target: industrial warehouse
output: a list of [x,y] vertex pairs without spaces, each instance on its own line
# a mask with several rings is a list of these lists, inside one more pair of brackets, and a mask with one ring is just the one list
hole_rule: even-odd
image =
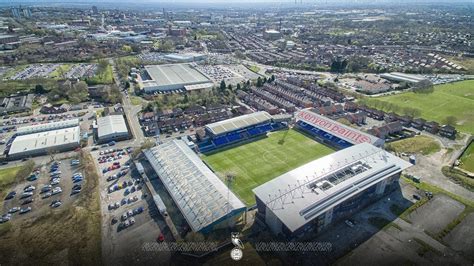
[[139,82],[141,87],[145,93],[164,92],[186,90],[186,86],[208,84],[213,84],[211,80],[190,65],[188,64],[169,64],[167,65],[153,65],[145,66],[139,77]]
[[402,171],[412,165],[411,164],[368,143],[364,142],[303,165],[268,182],[254,189],[259,215],[263,216],[266,223],[273,233],[289,238],[299,237],[310,231],[319,232],[332,223],[340,220],[395,189]]
[[100,117],[97,119],[96,132],[97,143],[106,143],[112,141],[119,141],[128,139],[131,137],[129,131],[127,124],[123,115],[121,114],[114,114],[103,117]]
[[219,228],[228,226],[235,223],[237,218],[246,210],[245,206],[233,193],[229,191],[225,184],[205,165],[184,140],[174,140],[170,142],[165,143],[144,152],[145,155],[188,223],[193,232],[199,232],[206,233]]
[[80,146],[80,136],[79,119],[74,119],[72,120],[44,124],[19,128],[16,135],[10,140],[11,144],[8,154],[8,159],[12,160],[48,154],[48,153],[63,152],[73,150]]

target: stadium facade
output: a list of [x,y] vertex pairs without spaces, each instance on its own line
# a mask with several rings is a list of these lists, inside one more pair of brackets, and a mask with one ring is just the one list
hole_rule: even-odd
[[209,233],[213,230],[234,225],[237,220],[246,209],[246,207],[208,167],[203,163],[199,157],[187,144],[184,140],[175,140],[165,143],[143,152],[158,176],[189,225],[193,232]]
[[153,65],[145,66],[144,72],[140,75],[139,82],[142,89],[147,93],[174,91],[181,90],[185,90],[185,86],[201,84],[214,84],[211,80],[203,74],[194,68],[189,64],[169,64],[165,65]]
[[325,144],[333,147],[337,149],[342,149],[365,142],[370,143],[378,147],[382,147],[385,141],[379,138],[343,124],[318,114],[311,109],[303,109],[296,114],[296,123],[295,128],[308,134],[319,141]]
[[410,166],[411,164],[367,142],[362,142],[322,158],[313,161],[286,173],[272,180],[253,189],[256,198],[258,213],[257,218],[264,220],[273,233],[291,239],[298,238],[309,232],[320,232],[335,222],[351,215],[356,211],[373,202],[396,189],[401,172]]

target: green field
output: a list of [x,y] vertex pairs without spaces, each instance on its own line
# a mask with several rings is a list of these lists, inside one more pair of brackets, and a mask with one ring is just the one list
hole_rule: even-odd
[[433,93],[426,94],[409,92],[395,95],[380,97],[370,98],[392,103],[402,108],[408,107],[420,109],[422,117],[428,120],[433,120],[443,124],[446,117],[448,116],[452,116],[456,117],[458,121],[456,127],[458,130],[469,133],[474,134],[474,79],[465,81],[440,85],[435,86],[435,89]]
[[464,152],[460,159],[461,164],[460,167],[470,172],[474,173],[474,142],[471,142],[471,143],[467,149]]
[[311,161],[329,154],[333,153],[333,150],[294,130],[286,130],[272,133],[266,138],[209,155],[203,155],[203,160],[210,165],[222,179],[228,173],[234,174],[235,178],[232,184],[232,190],[248,205],[256,204],[252,189],[286,172]]

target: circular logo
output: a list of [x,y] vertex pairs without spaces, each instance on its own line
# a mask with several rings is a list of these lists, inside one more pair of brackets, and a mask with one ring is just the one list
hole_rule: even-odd
[[243,254],[242,250],[238,248],[233,248],[235,249],[232,249],[230,254],[232,259],[235,261],[239,261],[241,258],[242,260]]

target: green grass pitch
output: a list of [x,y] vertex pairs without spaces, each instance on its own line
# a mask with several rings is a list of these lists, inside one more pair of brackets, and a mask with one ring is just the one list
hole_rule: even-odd
[[428,94],[416,94],[411,92],[388,96],[373,98],[392,103],[401,107],[409,107],[421,109],[421,117],[429,120],[433,120],[442,124],[447,116],[455,116],[458,121],[456,128],[461,131],[474,134],[474,80],[463,81],[435,86],[435,92]]
[[232,173],[236,176],[230,187],[245,204],[250,205],[255,204],[255,198],[253,194],[252,189],[280,175],[311,161],[334,152],[334,150],[294,130],[285,130],[271,133],[265,138],[239,146],[208,155],[203,155],[202,158],[222,178],[228,173]]
[[469,146],[465,151],[460,159],[460,160],[462,164],[460,167],[470,172],[473,172],[474,174],[474,142],[471,142],[471,143]]

